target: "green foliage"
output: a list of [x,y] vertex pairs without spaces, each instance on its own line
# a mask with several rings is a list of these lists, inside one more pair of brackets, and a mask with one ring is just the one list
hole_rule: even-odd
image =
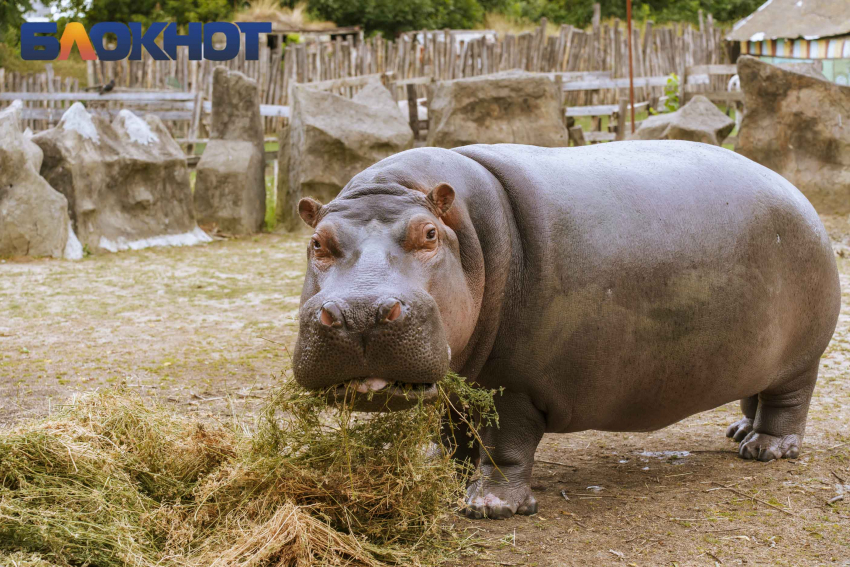
[[[679,76],[675,73],[671,73],[664,88],[664,93],[666,97],[665,104],[665,112],[673,112],[679,109],[680,105],[679,95]],[[656,115],[660,113],[657,110],[650,108],[648,112],[652,115]]]
[[[0,0],[0,42],[7,43],[11,45],[17,46],[19,42],[19,29],[24,20],[23,15],[32,9],[31,0]],[[3,61],[0,61],[1,66]]]
[[667,98],[665,103],[665,107],[668,112],[673,112],[679,109],[680,103],[678,94],[679,92],[679,76],[675,73],[671,73],[665,86],[664,91]]
[[[753,12],[762,4],[762,0],[633,0],[633,19],[640,21],[650,19],[659,23],[674,21],[686,21],[697,24],[699,9],[706,15],[711,13],[717,22],[728,22],[737,20]],[[555,23],[565,23],[584,28],[591,24],[593,13],[593,5],[597,0],[478,0],[486,10],[499,12],[513,18],[534,21],[544,17]],[[621,0],[598,0],[601,5],[601,19],[615,18],[626,19],[626,3]]]
[[379,31],[388,36],[393,36],[401,32],[419,29],[462,28],[471,28],[483,21],[484,11],[477,0],[309,0],[310,13],[315,17],[332,21],[341,26],[362,25],[368,33]]
[[231,1],[227,0],[165,0],[162,4],[162,13],[165,18],[176,22],[181,25],[191,22],[201,22],[226,21],[231,17],[232,11]]
[[92,2],[85,0],[53,0],[52,4],[61,6],[67,17],[60,21],[60,28],[65,21],[81,21],[88,27],[96,23],[109,21],[124,22],[141,22],[145,27],[156,21],[173,21],[182,26],[189,22],[225,21],[230,19],[233,9],[229,0],[99,0]]

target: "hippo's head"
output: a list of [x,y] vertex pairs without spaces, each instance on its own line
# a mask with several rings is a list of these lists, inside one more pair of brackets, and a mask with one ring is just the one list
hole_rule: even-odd
[[455,191],[448,183],[441,183],[427,191],[414,191],[393,184],[345,191],[326,205],[306,197],[299,202],[300,217],[315,230],[308,246],[308,263],[299,312],[300,328],[293,361],[294,376],[298,383],[313,390],[337,386],[332,395],[337,398],[354,397],[356,409],[376,411],[401,409],[437,397],[437,384],[448,372],[452,356],[465,348],[473,331],[480,303],[469,290],[461,259],[461,252],[457,234],[444,221],[455,201]]

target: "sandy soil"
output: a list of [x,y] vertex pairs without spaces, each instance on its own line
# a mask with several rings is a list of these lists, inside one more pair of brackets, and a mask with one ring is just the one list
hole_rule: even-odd
[[[618,434],[593,432],[569,435],[546,435],[538,451],[533,483],[540,505],[539,515],[500,521],[471,521],[458,517],[453,524],[486,541],[463,565],[850,565],[850,248],[850,224],[847,219],[823,217],[835,243],[845,301],[835,338],[824,357],[811,409],[804,453],[799,459],[763,464],[737,459],[734,444],[723,436],[726,426],[740,416],[737,404],[730,404],[653,433]],[[46,260],[0,262],[0,424],[44,414],[76,393],[124,383],[188,413],[225,422],[248,423],[266,391],[289,365],[289,355],[297,330],[297,308],[305,256],[306,236],[265,234],[254,238],[222,241],[199,247],[144,250],[88,258],[77,263]],[[846,499],[828,503],[847,489]]]

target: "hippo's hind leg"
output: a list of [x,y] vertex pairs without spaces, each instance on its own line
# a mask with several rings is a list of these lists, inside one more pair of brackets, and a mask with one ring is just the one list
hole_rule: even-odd
[[515,514],[531,515],[537,512],[537,502],[531,490],[530,483],[536,448],[544,432],[544,417],[534,406],[527,395],[506,392],[495,398],[499,419],[499,427],[486,427],[481,432],[483,444],[480,453],[480,478],[469,485],[467,490],[466,515],[471,518],[505,519]]
[[738,442],[744,439],[753,429],[753,422],[756,415],[759,399],[757,394],[740,400],[741,409],[744,417],[730,425],[726,431],[726,436],[733,439]]
[[800,454],[809,405],[818,374],[819,358],[813,366],[786,382],[759,393],[758,398],[758,406],[753,423],[753,429],[740,443],[739,454],[742,458],[766,461],[782,458],[795,458]]

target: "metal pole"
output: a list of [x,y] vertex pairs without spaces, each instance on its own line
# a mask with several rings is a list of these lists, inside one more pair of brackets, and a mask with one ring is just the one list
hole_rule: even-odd
[[626,0],[626,24],[629,29],[629,104],[631,105],[632,113],[632,135],[635,131],[635,74],[632,62],[632,0]]

